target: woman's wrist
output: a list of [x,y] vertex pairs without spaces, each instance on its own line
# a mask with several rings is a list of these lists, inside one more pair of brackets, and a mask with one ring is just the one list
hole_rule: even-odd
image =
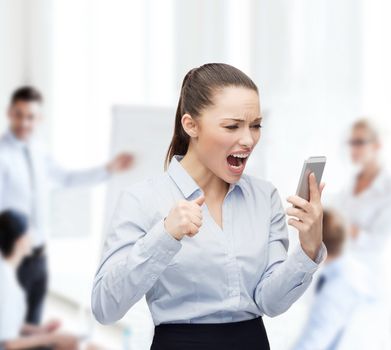
[[312,260],[315,262],[319,254],[319,252],[321,248],[321,241],[319,244],[310,246],[301,244],[302,249],[307,256]]
[[168,233],[174,238],[178,241],[182,241],[180,240],[184,237],[182,236],[183,237],[178,237],[174,234],[170,232],[167,228],[166,223],[166,218],[168,217],[165,217],[164,220],[164,228],[166,231]]

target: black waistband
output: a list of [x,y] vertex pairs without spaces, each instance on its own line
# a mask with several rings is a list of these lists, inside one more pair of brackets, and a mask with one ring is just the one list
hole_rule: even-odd
[[199,330],[206,329],[217,330],[222,329],[227,330],[231,329],[236,328],[248,327],[249,325],[263,323],[262,317],[256,317],[256,318],[248,320],[236,322],[216,323],[169,323],[161,324],[155,327],[155,329],[164,329],[168,330],[171,329],[192,329]]
[[155,327],[155,332],[151,350],[204,350],[215,349],[235,350],[240,349],[253,350],[269,350],[269,345],[266,333],[261,316],[257,318],[245,321],[224,323],[189,323],[161,324]]

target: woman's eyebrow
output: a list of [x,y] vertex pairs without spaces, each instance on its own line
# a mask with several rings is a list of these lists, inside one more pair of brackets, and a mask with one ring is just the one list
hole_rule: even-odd
[[[244,122],[245,120],[246,119],[234,118],[223,118],[223,120],[229,120],[239,122]],[[251,122],[255,122],[263,120],[262,119],[262,117],[260,117],[255,119]]]

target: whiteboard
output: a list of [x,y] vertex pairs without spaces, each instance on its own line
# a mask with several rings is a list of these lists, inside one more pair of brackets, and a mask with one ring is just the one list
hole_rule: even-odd
[[110,220],[116,203],[121,190],[134,183],[155,175],[163,173],[164,169],[164,159],[170,143],[173,132],[175,119],[175,109],[167,107],[119,106],[114,106],[112,114],[111,144],[110,149],[111,157],[122,151],[129,151],[135,155],[135,163],[133,168],[125,173],[112,177],[108,185],[106,206],[107,206],[106,214],[107,212],[106,223]]
[[[164,173],[164,159],[170,143],[174,128],[175,116],[175,109],[167,107],[115,106],[112,111],[112,123],[110,152],[112,157],[119,152],[128,151],[135,155],[135,163],[132,169],[123,174],[115,176],[109,181],[106,198],[106,233],[119,196],[122,190],[130,185],[149,177]],[[131,308],[120,323],[131,329],[130,344],[130,349],[149,350],[153,334],[153,323],[145,298],[144,298]]]

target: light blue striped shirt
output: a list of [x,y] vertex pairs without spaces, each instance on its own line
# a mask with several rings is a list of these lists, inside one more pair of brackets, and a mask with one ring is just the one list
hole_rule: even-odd
[[313,274],[327,253],[323,244],[315,263],[305,254],[300,245],[288,256],[288,233],[285,214],[277,190],[270,183],[245,174],[235,184],[231,184],[223,202],[222,213],[223,230],[219,227],[210,214],[206,204],[202,204],[203,222],[198,234],[193,237],[186,236],[179,242],[164,229],[164,219],[172,207],[181,199],[193,200],[203,192],[180,163],[182,156],[175,155],[165,173],[139,182],[124,190],[119,199],[105,243],[101,263],[94,280],[92,295],[92,310],[97,320],[105,324],[117,321],[139,300],[145,295],[155,325],[163,323],[216,323],[233,322],[251,319],[263,314],[274,316],[286,311],[302,294],[311,282]]

